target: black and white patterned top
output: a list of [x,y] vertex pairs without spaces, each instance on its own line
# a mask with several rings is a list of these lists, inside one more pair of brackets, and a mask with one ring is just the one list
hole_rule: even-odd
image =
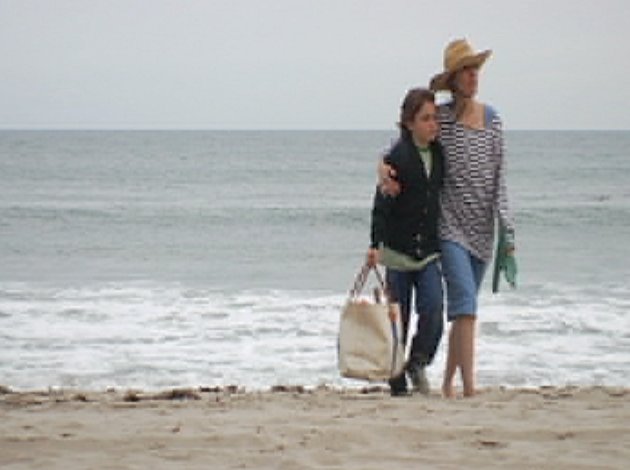
[[451,104],[446,104],[438,106],[438,119],[440,126],[440,140],[444,148],[445,166],[445,175],[443,191],[441,197],[441,214],[439,231],[441,239],[457,242],[483,261],[488,262],[492,257],[495,227],[495,216],[506,227],[513,243],[514,225],[509,211],[505,177],[504,144],[501,120],[491,108],[487,108],[487,121],[484,129],[474,129],[457,122]]

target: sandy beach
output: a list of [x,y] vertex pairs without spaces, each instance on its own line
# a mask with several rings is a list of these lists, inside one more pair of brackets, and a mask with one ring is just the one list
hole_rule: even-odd
[[275,468],[280,469],[378,469],[395,467],[436,468],[626,468],[630,458],[630,389],[603,387],[577,388],[485,389],[472,399],[443,400],[439,395],[392,398],[380,387],[348,389],[297,387],[276,387],[264,392],[245,391],[234,387],[166,390],[162,392],[110,390],[96,393],[65,390],[14,392],[5,387],[0,395],[0,467],[8,469],[147,469],[185,468],[190,469]]

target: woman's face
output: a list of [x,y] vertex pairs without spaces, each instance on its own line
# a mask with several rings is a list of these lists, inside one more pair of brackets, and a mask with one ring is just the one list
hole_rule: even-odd
[[425,102],[418,112],[415,115],[413,120],[406,124],[408,129],[411,133],[416,143],[425,146],[437,138],[438,126],[436,112],[436,107],[434,103],[430,102]]
[[465,98],[471,98],[476,95],[478,88],[479,66],[468,66],[458,71],[455,77],[455,86],[458,93]]

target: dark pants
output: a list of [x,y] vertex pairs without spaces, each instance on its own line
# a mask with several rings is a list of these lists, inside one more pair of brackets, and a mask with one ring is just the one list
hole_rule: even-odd
[[[443,333],[443,288],[441,271],[437,261],[432,261],[420,271],[399,271],[387,268],[387,282],[392,300],[400,304],[403,338],[403,345],[407,345],[410,323],[412,295],[414,298],[415,310],[417,314],[417,325],[416,332],[411,341],[408,364],[417,364],[425,366],[431,363],[435,355]],[[406,389],[406,380],[404,372],[401,376],[390,380],[390,385],[394,391],[402,391]]]

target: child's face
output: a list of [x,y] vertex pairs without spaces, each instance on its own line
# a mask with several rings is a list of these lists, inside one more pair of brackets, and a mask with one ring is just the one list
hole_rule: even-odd
[[438,127],[435,104],[431,102],[425,102],[418,112],[415,115],[413,120],[405,125],[411,133],[416,143],[423,145],[427,145],[435,139],[438,131]]

